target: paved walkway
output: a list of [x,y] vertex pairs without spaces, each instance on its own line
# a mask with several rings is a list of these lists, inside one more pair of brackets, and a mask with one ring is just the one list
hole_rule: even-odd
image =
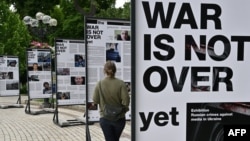
[[[0,141],[86,141],[86,134],[85,125],[79,125],[73,126],[61,127],[53,123],[53,118],[54,114],[50,113],[35,115],[25,114],[25,106],[24,101],[27,100],[27,97],[23,96],[21,97],[23,108],[14,108],[0,109]],[[79,110],[64,108],[59,107],[59,120],[64,119],[68,120],[83,116],[84,113]],[[94,124],[89,126],[91,138],[91,141],[104,141],[103,134],[98,122]],[[127,121],[127,123],[121,138],[120,141],[130,141],[131,130],[130,121]],[[17,102],[18,96],[14,97],[0,97],[0,105],[7,105],[14,104]],[[32,108],[39,108],[39,105],[32,105]]]

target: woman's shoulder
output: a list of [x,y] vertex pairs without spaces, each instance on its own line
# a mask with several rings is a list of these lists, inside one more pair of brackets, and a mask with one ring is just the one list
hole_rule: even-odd
[[119,84],[123,84],[124,82],[124,81],[118,78],[114,77],[115,78],[107,78],[103,80],[105,81],[106,80],[108,82],[112,81]]
[[116,83],[118,83],[122,85],[126,84],[125,83],[122,79],[116,78],[115,79]]

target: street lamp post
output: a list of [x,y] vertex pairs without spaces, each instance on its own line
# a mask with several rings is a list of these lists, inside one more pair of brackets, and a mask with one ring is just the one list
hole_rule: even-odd
[[[32,34],[39,39],[41,43],[34,41],[31,44],[34,42],[36,47],[41,47],[43,48],[45,44],[43,43],[48,34],[52,33],[54,31],[52,30],[56,25],[57,27],[57,20],[53,18],[52,18],[48,15],[43,14],[42,12],[38,12],[37,14],[36,12],[36,18],[32,18],[31,16],[26,16],[22,19],[26,26],[27,25],[30,32]],[[43,106],[45,107],[50,107],[49,98],[45,98],[44,101]],[[47,42],[46,45],[48,45]]]
[[38,12],[37,14],[36,12],[36,18],[32,18],[31,16],[26,16],[23,18],[23,22],[27,25],[30,32],[39,39],[42,41],[40,42],[44,42],[44,41],[47,35],[51,33],[53,27],[57,26],[57,20],[53,18],[52,18],[48,15],[43,14],[42,12]]

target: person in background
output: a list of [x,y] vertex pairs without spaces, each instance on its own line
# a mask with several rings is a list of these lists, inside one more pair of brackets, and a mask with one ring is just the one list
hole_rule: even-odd
[[33,63],[33,71],[38,71],[38,63]]
[[75,58],[75,67],[85,67],[85,62],[83,58],[84,57],[80,55],[76,55]]
[[120,34],[117,35],[117,40],[128,41],[130,41],[130,36],[128,35],[128,31],[126,30],[122,30]]
[[72,84],[75,85],[84,85],[84,78],[81,76],[76,76],[75,75],[74,80]]
[[106,61],[110,60],[118,62],[121,62],[121,57],[117,48],[118,44],[119,43],[107,43],[106,46],[107,44],[106,57]]
[[68,94],[66,93],[62,93],[61,98],[61,100],[68,99],[70,98]]
[[[104,66],[104,73],[106,76],[104,79],[98,82],[94,90],[93,97],[93,106],[97,104],[99,104],[100,124],[101,127],[106,141],[119,141],[119,139],[125,126],[126,121],[125,116],[126,113],[129,109],[130,100],[128,92],[127,87],[124,81],[119,79],[115,77],[116,70],[116,66],[114,62],[108,60]],[[124,108],[123,112],[119,115],[119,119],[117,121],[113,121],[103,118],[104,102],[101,95],[102,94],[104,99],[105,99],[105,103],[107,103],[111,105],[124,106]],[[101,86],[102,93],[100,93],[99,88],[100,90],[100,84]]]
[[14,60],[15,61],[10,61],[8,65],[10,67],[16,67],[17,62]]
[[[52,94],[52,90],[48,82],[44,82],[43,84],[44,88],[43,90],[43,94]],[[49,98],[44,98],[44,106],[45,108],[49,107],[50,103],[49,102]]]

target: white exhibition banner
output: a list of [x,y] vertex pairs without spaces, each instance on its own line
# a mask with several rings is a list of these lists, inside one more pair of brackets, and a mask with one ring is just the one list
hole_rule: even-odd
[[60,39],[56,39],[56,69],[57,95],[57,99],[58,105],[78,105],[85,104],[86,98],[85,72],[85,45],[84,40],[80,40]]
[[27,63],[28,81],[29,99],[44,98],[48,98],[52,97],[52,77],[51,66],[52,68],[51,61],[51,50],[49,49],[45,49],[29,48],[31,49],[27,49]]
[[[86,21],[87,32],[86,35],[86,39],[88,43],[87,46],[87,62],[88,78],[87,76],[88,82],[87,86],[88,88],[88,105],[89,113],[88,111],[89,121],[99,121],[99,111],[97,107],[95,108],[91,107],[89,110],[89,106],[92,105],[93,101],[92,99],[95,86],[96,86],[97,82],[105,77],[104,74],[103,67],[107,60],[111,60],[115,62],[117,68],[116,77],[123,80],[126,84],[128,88],[129,94],[131,91],[131,41],[130,43],[131,32],[130,21],[113,19],[105,19],[87,18]],[[129,111],[126,115],[126,119],[130,120],[131,116],[131,112]]]
[[16,56],[12,56],[0,55],[0,96],[15,96],[20,94],[19,89],[19,58]]
[[132,27],[133,45],[132,49],[135,74],[132,82],[135,90],[135,111],[134,132],[136,141],[150,141],[154,140],[161,141],[169,140],[174,141],[206,141],[223,140],[225,125],[239,125],[246,124],[250,125],[250,99],[249,92],[250,66],[250,20],[249,16],[250,10],[250,0],[244,0],[239,1],[227,0],[180,0],[176,1],[156,0],[132,0]]

